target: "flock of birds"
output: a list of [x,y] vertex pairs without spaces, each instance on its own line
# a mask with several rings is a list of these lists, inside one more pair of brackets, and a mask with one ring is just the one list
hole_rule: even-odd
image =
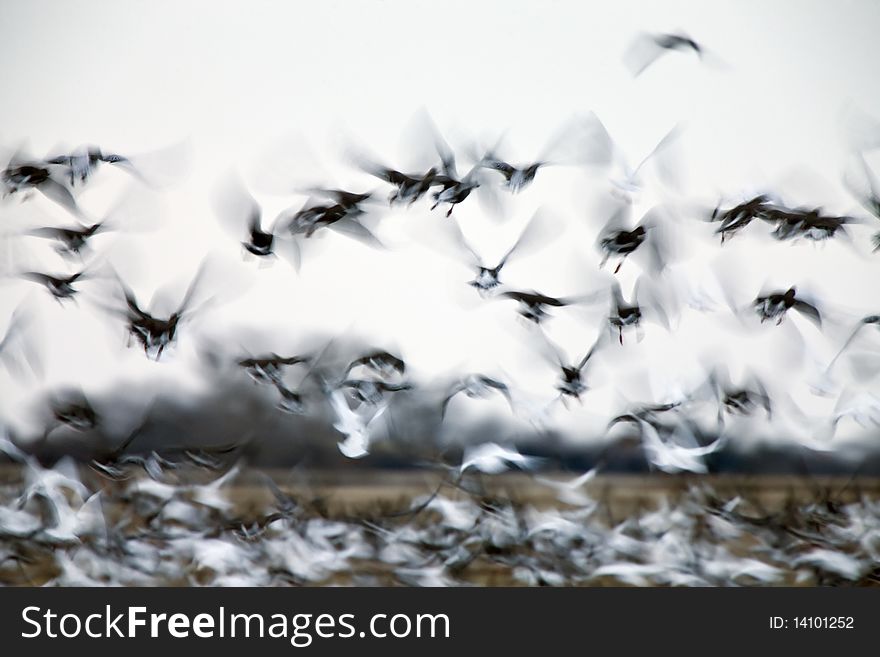
[[[307,200],[267,220],[260,204],[237,173],[220,180],[214,206],[219,224],[231,234],[248,256],[265,262],[283,257],[298,272],[304,267],[303,250],[313,237],[330,230],[378,250],[386,248],[372,221],[388,205],[407,212],[418,204],[442,216],[435,239],[473,269],[469,285],[482,302],[512,301],[536,345],[535,356],[557,370],[555,387],[541,404],[525,404],[512,381],[480,372],[463,373],[443,389],[438,410],[442,423],[460,394],[475,400],[502,395],[513,414],[541,430],[551,410],[583,402],[597,356],[612,360],[632,331],[640,341],[648,323],[671,330],[682,304],[700,310],[700,301],[657,292],[676,254],[675,236],[683,221],[668,204],[653,205],[640,218],[634,215],[650,167],[659,164],[681,133],[675,128],[637,166],[631,167],[597,116],[590,114],[568,128],[535,161],[510,162],[501,155],[502,142],[457,153],[427,116],[424,124],[436,163],[420,171],[400,171],[355,148],[348,153],[356,168],[387,186],[387,193],[308,187]],[[175,530],[163,529],[165,539],[188,542],[194,569],[208,569],[232,582],[256,563],[275,562],[292,549],[304,559],[295,566],[285,561],[262,571],[269,582],[274,568],[296,581],[319,581],[353,559],[378,558],[425,579],[436,565],[438,582],[479,556],[502,555],[522,581],[553,583],[588,581],[606,574],[631,582],[705,583],[741,577],[776,583],[785,577],[781,568],[710,549],[716,570],[706,567],[695,519],[686,506],[601,531],[585,522],[598,508],[586,496],[576,509],[522,518],[514,508],[432,495],[411,513],[433,510],[443,520],[433,526],[393,528],[298,517],[302,510],[289,499],[252,530],[244,525],[217,538],[198,533],[201,515],[216,515],[225,524],[233,521],[216,485],[177,490],[168,482],[180,459],[207,471],[225,470],[240,444],[143,454],[137,445],[138,425],[90,465],[105,478],[124,483],[141,466],[152,481],[155,506],[144,530],[174,509]],[[173,312],[161,313],[144,302],[103,254],[93,255],[93,239],[106,232],[126,230],[114,217],[96,221],[82,209],[79,198],[105,167],[120,168],[147,187],[151,176],[129,157],[90,145],[38,158],[19,150],[7,161],[0,175],[4,196],[27,200],[40,195],[71,215],[70,224],[32,227],[6,240],[29,236],[48,240],[69,265],[68,271],[13,271],[12,276],[38,285],[63,308],[84,296],[79,283],[92,278],[105,284],[90,302],[123,325],[130,339],[150,360],[165,360],[193,317],[222,302],[223,291],[210,289],[211,259],[206,257]],[[582,294],[560,296],[506,282],[509,261],[543,249],[558,235],[552,219],[539,209],[500,258],[488,261],[465,237],[455,212],[461,205],[524,193],[548,167],[578,167],[609,173],[620,166],[624,174],[610,177],[609,210],[594,238],[602,285]],[[420,391],[403,354],[381,347],[368,348],[340,365],[333,362],[333,339],[309,353],[240,353],[228,362],[275,396],[278,412],[302,416],[329,409],[341,453],[352,460],[367,456],[381,426],[388,430],[394,398]],[[49,395],[47,420],[36,436],[16,436],[6,427],[3,449],[9,459],[24,464],[32,480],[16,508],[0,507],[3,537],[63,545],[102,527],[94,553],[120,551],[130,557],[130,580],[135,583],[156,569],[161,549],[142,539],[117,540],[80,481],[45,468],[33,457],[58,429],[86,434],[102,430],[102,417],[82,392]],[[725,448],[734,432],[727,428],[733,418],[753,416],[769,421],[779,403],[763,379],[750,371],[735,377],[722,362],[708,368],[702,384],[659,401],[628,405],[613,416],[607,428],[628,427],[641,443],[647,463],[663,472],[707,472],[706,457]],[[839,215],[818,207],[792,206],[771,192],[697,211],[693,225],[711,226],[722,250],[735,237],[764,224],[771,239],[783,242],[844,242],[859,251],[852,228],[880,221],[880,187],[866,157],[873,142],[854,154],[844,182],[867,213]],[[874,431],[880,424],[880,398],[865,387],[856,395],[834,387],[834,368],[866,331],[880,329],[880,314],[853,318],[822,371],[816,394],[839,394],[835,411],[812,448],[832,450],[835,428],[846,418]],[[823,331],[829,321],[826,305],[795,285],[764,290],[743,306],[722,279],[720,301],[739,323],[781,324],[795,312]],[[460,464],[448,467],[448,485],[461,487],[469,474],[535,469],[540,462],[498,439],[464,449]],[[29,299],[14,310],[0,341],[0,358],[7,371],[20,375],[25,364],[37,372],[40,356],[31,338],[34,316]],[[706,48],[681,33],[639,36],[624,57],[633,74],[638,76],[660,56],[677,51],[708,58]],[[576,308],[596,309],[602,319],[584,332],[597,335],[571,359],[545,329],[553,315]],[[852,580],[865,575],[864,561],[826,564],[818,548],[797,558]],[[568,572],[554,573],[522,555],[566,553]],[[63,565],[67,583],[100,580],[85,563]],[[718,532],[742,532],[728,521],[736,506],[731,501],[709,518]],[[667,539],[673,565],[644,553]],[[619,273],[636,267],[641,273],[627,295]],[[73,510],[57,485],[80,496],[81,507]],[[877,561],[876,526],[863,550]],[[766,548],[781,549],[774,531],[766,526]],[[866,250],[880,252],[879,231]],[[847,317],[837,312],[831,323],[847,324]],[[29,510],[34,496],[43,501],[38,510]],[[281,535],[275,522],[296,530]],[[878,371],[861,376],[876,383]],[[621,566],[621,554],[633,558]]]
[[669,586],[876,585],[880,580],[880,508],[870,491],[818,489],[775,501],[752,489],[717,491],[704,482],[688,484],[629,509],[606,488],[596,487],[595,470],[570,480],[536,478],[532,483],[560,499],[550,507],[484,488],[480,479],[447,482],[403,505],[389,503],[353,512],[315,491],[308,479],[278,485],[274,480],[249,481],[237,465],[212,482],[173,485],[145,477],[113,482],[86,476],[68,458],[48,469],[4,439],[0,449],[22,466],[22,480],[0,485],[0,582],[9,585],[87,586],[225,586],[384,585],[446,586],[491,585],[564,586],[586,585]]

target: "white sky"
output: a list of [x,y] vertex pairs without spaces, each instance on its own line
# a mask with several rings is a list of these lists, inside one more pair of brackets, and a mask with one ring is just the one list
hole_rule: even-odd
[[[252,282],[246,293],[217,313],[211,334],[220,335],[230,322],[275,326],[295,334],[308,325],[365,332],[396,342],[426,382],[454,365],[508,372],[523,386],[547,391],[555,372],[534,365],[534,353],[508,302],[462,309],[456,289],[470,273],[412,240],[422,222],[439,221],[425,211],[394,212],[377,229],[392,250],[379,253],[332,234],[296,277],[283,261],[266,270],[240,261],[236,243],[217,227],[211,204],[211,188],[230,166],[240,169],[269,217],[304,200],[291,192],[299,181],[364,189],[380,188],[377,181],[356,172],[339,157],[345,134],[358,139],[393,165],[414,157],[401,138],[418,109],[427,108],[454,146],[458,135],[494,136],[505,129],[517,159],[533,157],[567,118],[594,110],[632,161],[639,161],[673,125],[682,125],[682,196],[709,205],[719,198],[773,188],[793,205],[825,204],[833,212],[858,212],[839,183],[847,151],[844,115],[853,109],[879,114],[880,4],[871,1],[681,2],[372,1],[352,2],[0,2],[0,144],[9,149],[25,139],[36,156],[63,144],[93,143],[132,156],[172,146],[185,176],[159,195],[141,191],[134,212],[161,217],[158,230],[100,238],[110,257],[144,299],[164,283],[184,285],[207,250],[226,254],[236,275]],[[499,253],[539,206],[568,225],[564,239],[532,260],[512,263],[506,274],[510,284],[557,294],[591,291],[595,232],[603,220],[590,216],[590,199],[602,194],[607,182],[576,168],[542,170],[536,185],[505,205],[510,224],[488,221],[472,198],[455,212],[468,235],[490,253]],[[848,311],[833,337],[842,336],[852,319],[880,307],[877,260],[837,245],[763,245],[738,237],[731,246],[699,241],[675,275],[695,281],[720,256],[729,260],[756,289],[768,278],[776,285],[811,284],[817,295]],[[119,351],[124,338],[90,307],[60,309],[46,296],[48,381],[79,381],[100,388],[121,379],[183,373],[187,345],[166,363],[147,363],[136,349]],[[676,354],[696,364],[699,351],[718,355],[741,340],[715,321],[692,312],[672,335],[657,331],[613,354],[614,367],[639,372],[647,364],[654,377],[633,375],[625,388],[628,399],[659,399],[694,373],[687,366],[669,367]],[[716,65],[673,52],[633,81],[620,57],[637,32],[681,29],[705,45]],[[43,242],[28,238],[7,241],[7,269],[66,267]],[[799,339],[788,324],[775,333],[743,338],[745,359],[771,370],[790,369],[766,360]],[[585,409],[557,418],[564,425],[600,427],[619,401],[617,384],[590,392]],[[597,326],[560,311],[550,330],[573,356],[590,346]],[[38,221],[70,222],[53,204],[37,199],[22,206],[7,202],[1,209],[12,229]],[[127,182],[123,173],[105,171],[81,200],[86,211],[99,217]],[[23,297],[45,293],[31,284],[8,280],[0,288],[0,325]],[[9,418],[29,392],[5,377],[3,411]],[[837,346],[798,323],[821,355]],[[639,268],[628,263],[621,278],[627,294]],[[779,384],[793,392],[806,377],[798,370],[794,383]],[[69,351],[73,339],[86,339],[82,354]],[[871,231],[856,227],[852,233],[863,245]],[[415,286],[413,267],[422,266],[424,279]]]

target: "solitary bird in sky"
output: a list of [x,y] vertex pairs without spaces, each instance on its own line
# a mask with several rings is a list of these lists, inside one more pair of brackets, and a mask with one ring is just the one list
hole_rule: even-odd
[[644,33],[637,36],[631,43],[624,55],[624,63],[634,77],[638,76],[653,63],[662,56],[670,52],[694,53],[701,60],[704,55],[704,48],[692,38],[682,33]]

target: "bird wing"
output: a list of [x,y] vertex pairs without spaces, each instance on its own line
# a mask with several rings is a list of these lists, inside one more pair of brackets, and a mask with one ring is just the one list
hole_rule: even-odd
[[806,316],[821,327],[822,322],[819,310],[813,305],[802,300],[796,299],[794,302],[793,308]]

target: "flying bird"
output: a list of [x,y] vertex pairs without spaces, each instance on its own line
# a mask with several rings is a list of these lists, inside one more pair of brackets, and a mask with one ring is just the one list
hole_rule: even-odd
[[463,393],[470,399],[481,399],[486,398],[493,392],[500,394],[506,399],[513,412],[514,408],[510,390],[507,384],[482,374],[468,374],[455,382],[449,388],[441,406],[441,417],[445,417],[449,404],[456,395]]
[[662,56],[670,52],[694,53],[701,60],[704,55],[704,48],[690,37],[682,33],[642,33],[633,40],[624,54],[624,63],[634,77],[638,76],[653,63]]
[[816,306],[797,297],[797,292],[794,286],[785,291],[776,291],[756,298],[753,303],[754,310],[761,318],[761,322],[776,319],[776,325],[781,324],[789,310],[794,310],[799,312],[819,326],[822,322],[820,313]]
[[267,227],[263,228],[261,207],[248,190],[241,178],[235,174],[229,174],[220,182],[215,192],[214,204],[217,215],[225,228],[241,242],[242,248],[248,253],[259,258],[268,258],[280,254],[298,269],[299,265],[299,251],[294,240],[284,239],[277,233],[278,218]]

